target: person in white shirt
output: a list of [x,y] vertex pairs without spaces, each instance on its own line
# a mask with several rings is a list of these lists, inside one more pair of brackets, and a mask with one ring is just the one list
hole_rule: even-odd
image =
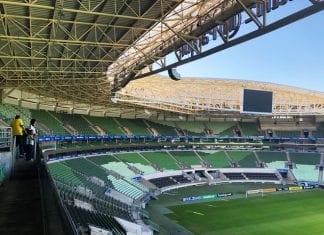
[[35,139],[37,134],[35,126],[36,122],[36,119],[31,119],[30,124],[27,130],[27,135],[26,152],[26,161],[33,160],[33,151],[35,143]]

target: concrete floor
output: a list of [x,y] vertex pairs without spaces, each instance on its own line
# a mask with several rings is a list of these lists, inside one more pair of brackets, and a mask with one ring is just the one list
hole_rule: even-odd
[[0,235],[18,235],[22,234],[27,235],[47,235],[51,234],[60,235],[71,234],[68,231],[67,226],[61,213],[52,188],[49,183],[49,180],[44,173],[40,170],[41,164],[35,161],[29,162],[19,158],[16,162],[14,169],[9,179],[4,182],[2,186],[0,186]]
[[0,234],[32,234],[34,235],[43,234],[42,212],[40,200],[40,190],[38,177],[37,162],[28,162],[22,159],[18,159],[13,172],[9,180],[5,181],[3,186],[0,187]]

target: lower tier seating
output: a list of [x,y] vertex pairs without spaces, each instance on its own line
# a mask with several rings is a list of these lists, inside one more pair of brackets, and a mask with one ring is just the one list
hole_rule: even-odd
[[223,173],[228,179],[233,180],[245,180],[245,177],[241,174],[243,173]]
[[272,173],[244,173],[245,176],[250,180],[279,180],[276,174]]
[[105,229],[112,232],[114,234],[118,235],[122,235],[126,234],[126,232],[123,228],[114,218],[109,216],[105,214],[95,212],[80,208],[75,206],[69,205],[66,204],[67,210],[68,208],[69,213],[78,226],[82,226],[86,227],[89,225],[93,225],[97,227]]
[[174,185],[178,184],[177,182],[170,177],[168,176],[169,177],[164,177],[153,179],[148,180],[153,184],[157,186],[159,188],[161,188]]

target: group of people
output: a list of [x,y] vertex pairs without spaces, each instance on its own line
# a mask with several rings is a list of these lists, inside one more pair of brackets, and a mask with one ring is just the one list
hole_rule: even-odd
[[15,138],[16,142],[16,146],[18,149],[19,153],[18,158],[24,158],[28,161],[33,159],[33,151],[35,144],[35,139],[37,134],[35,126],[36,122],[36,119],[32,118],[28,127],[26,128],[25,129],[23,121],[20,116],[21,115],[16,115],[14,119],[11,123],[10,125],[12,128],[13,137]]

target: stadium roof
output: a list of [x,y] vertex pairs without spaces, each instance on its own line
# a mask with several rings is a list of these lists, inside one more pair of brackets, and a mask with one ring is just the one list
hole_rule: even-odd
[[[158,62],[163,65],[165,56],[184,45],[188,45],[197,54],[201,53],[200,49],[192,46],[188,41],[196,39],[212,28],[218,25],[224,26],[225,21],[243,11],[250,13],[248,8],[259,1],[251,0],[211,0],[207,1],[185,0],[73,0],[0,0],[0,14],[1,18],[0,33],[0,87],[2,100],[18,97],[18,103],[23,105],[27,102],[35,104],[36,108],[55,109],[59,108],[76,109],[91,111],[102,111],[108,115],[120,113],[123,108],[138,106],[133,103],[123,103],[118,106],[112,103],[110,98],[113,92],[123,87],[131,80],[150,70],[152,62]],[[225,43],[230,35],[221,34]],[[261,23],[256,18],[255,23]],[[321,1],[321,9],[324,9]]]
[[240,115],[243,90],[247,89],[273,91],[273,115],[324,115],[324,93],[270,83],[252,81],[221,79],[208,80],[194,79],[185,79],[178,81],[174,81],[164,77],[151,77],[133,81],[127,86],[119,91],[115,98],[115,102],[130,104],[135,104],[139,106],[183,114],[198,116],[220,116],[224,115],[227,116],[231,115],[238,116]]

